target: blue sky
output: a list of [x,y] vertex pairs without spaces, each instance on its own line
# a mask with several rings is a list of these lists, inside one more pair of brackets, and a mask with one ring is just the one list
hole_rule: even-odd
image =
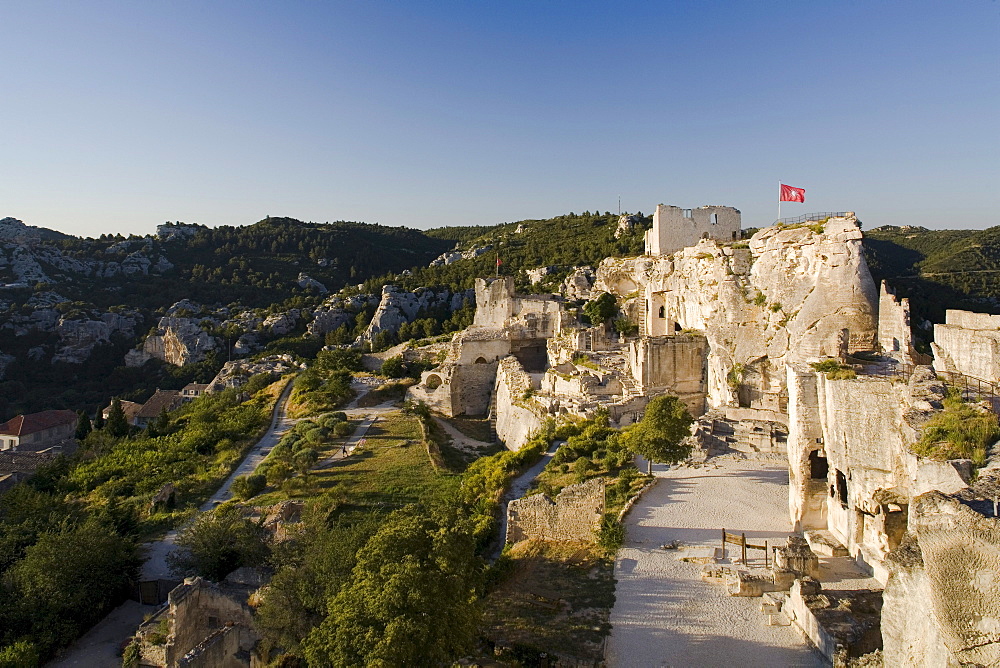
[[778,180],[807,189],[807,204],[784,204],[782,214],[855,209],[866,225],[915,224],[939,229],[1000,225],[1000,3],[990,0],[939,2],[445,2],[7,2],[0,3],[0,92],[0,214],[74,234],[147,233],[164,220],[239,225],[279,214],[314,221],[346,219],[416,227],[496,223],[587,210],[618,210],[649,212],[660,202],[687,207],[721,203],[741,208],[745,227],[768,224],[776,217]]

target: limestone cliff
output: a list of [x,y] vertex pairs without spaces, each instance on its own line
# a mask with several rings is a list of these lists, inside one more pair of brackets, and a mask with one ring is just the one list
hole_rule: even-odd
[[641,325],[641,333],[652,337],[688,330],[702,331],[710,343],[707,361],[709,404],[714,407],[740,403],[739,386],[744,385],[750,400],[777,409],[784,392],[784,368],[788,363],[842,355],[849,351],[873,349],[876,329],[878,294],[862,254],[860,230],[854,217],[828,219],[822,226],[772,227],[761,230],[748,241],[748,249],[721,245],[710,239],[670,255],[604,260],[598,270],[594,290],[610,292],[625,301],[624,309]]
[[1000,665],[1000,527],[988,501],[980,504],[987,514],[977,511],[974,494],[950,496],[933,490],[915,499],[910,511],[910,539],[888,557],[890,575],[885,591],[882,623],[886,665],[927,666]]
[[201,328],[197,320],[190,318],[166,316],[159,320],[156,334],[148,336],[143,345],[144,352],[153,357],[177,366],[202,361],[208,352],[218,348],[216,340]]

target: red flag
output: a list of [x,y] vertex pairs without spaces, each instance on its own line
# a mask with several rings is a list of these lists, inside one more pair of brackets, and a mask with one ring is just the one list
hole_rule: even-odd
[[779,201],[783,201],[800,202],[804,203],[805,199],[805,189],[793,187],[788,185],[780,184],[780,196]]
[[499,256],[497,254],[496,265],[498,269],[501,265],[502,264],[500,259]]

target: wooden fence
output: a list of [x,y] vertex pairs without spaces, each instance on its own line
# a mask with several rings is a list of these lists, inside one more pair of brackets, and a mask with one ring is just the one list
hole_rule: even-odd
[[723,555],[725,555],[726,547],[727,543],[741,546],[741,555],[743,564],[747,563],[747,549],[762,550],[764,553],[765,568],[769,566],[769,550],[767,541],[764,541],[763,545],[755,545],[748,542],[746,538],[745,533],[737,534],[727,532],[723,527],[721,531],[722,539],[722,547]]

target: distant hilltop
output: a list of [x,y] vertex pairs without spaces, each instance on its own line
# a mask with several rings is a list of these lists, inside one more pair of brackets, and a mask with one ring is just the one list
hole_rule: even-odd
[[0,241],[22,244],[29,244],[36,243],[42,240],[54,240],[70,238],[70,235],[46,228],[30,226],[13,217],[0,218]]

